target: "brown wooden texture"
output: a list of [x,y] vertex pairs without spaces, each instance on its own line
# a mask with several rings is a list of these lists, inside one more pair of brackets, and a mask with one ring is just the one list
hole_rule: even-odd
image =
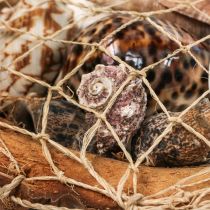
[[[80,208],[88,207],[100,209],[110,208],[113,209],[119,209],[118,205],[109,198],[105,196],[95,192],[75,186],[68,186],[57,181],[26,181],[24,180],[18,188],[10,194],[29,200],[34,203],[41,203],[67,207],[71,208],[75,207]],[[52,171],[48,163],[43,156],[41,145],[36,141],[27,136],[10,131],[6,129],[1,129],[0,136],[7,146],[9,150],[17,161],[21,169],[27,178],[37,176],[48,176],[53,175]],[[207,166],[184,168],[157,168],[142,166],[139,168],[138,179],[138,192],[144,195],[151,195],[174,184],[181,179],[189,176],[197,172],[206,167]],[[53,148],[49,146],[55,165],[64,172],[66,176],[78,181],[94,186],[99,186],[96,181],[81,164],[65,156]],[[109,183],[113,186],[116,187],[121,177],[127,168],[128,164],[124,162],[103,158],[95,155],[87,154],[88,159],[89,159],[97,172]],[[16,171],[11,167],[11,163],[8,158],[4,154],[0,153],[0,186],[10,183],[14,177],[18,175]],[[132,178],[130,177],[127,182],[124,189],[125,193],[132,193]],[[193,187],[189,187],[186,189],[190,191],[202,187],[209,186],[210,182],[206,182]],[[202,180],[210,176],[209,174],[195,179],[198,180]],[[174,191],[170,191],[165,195],[169,195]],[[15,206],[15,209],[21,209],[23,208]],[[7,209],[1,206],[0,209]],[[78,152],[73,153],[78,154]]]

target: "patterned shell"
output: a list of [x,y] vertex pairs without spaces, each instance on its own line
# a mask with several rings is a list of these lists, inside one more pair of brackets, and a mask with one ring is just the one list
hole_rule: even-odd
[[[147,73],[147,78],[155,91],[159,98],[170,111],[180,111],[190,104],[204,92],[208,86],[208,79],[207,74],[195,61],[189,54],[180,51],[176,56],[172,57],[156,66],[154,69],[150,69]],[[133,67],[139,70],[148,65],[160,60],[179,48],[178,44],[159,31],[146,20],[139,20],[119,31],[107,39],[102,43],[109,53],[118,57]],[[116,15],[112,15],[101,20],[94,24],[93,24],[80,34],[76,40],[80,42],[91,43],[99,42],[112,32],[132,19],[132,16]],[[78,73],[71,77],[67,85],[76,91],[81,81],[81,75],[92,71],[97,64],[112,65],[119,64],[108,56],[98,50],[82,65]],[[64,69],[64,75],[69,72],[82,62],[84,58],[90,51],[90,47],[79,45],[70,45],[68,53],[68,60]],[[188,44],[194,41],[192,37],[188,33],[181,29],[157,20],[155,20],[156,24],[161,25],[170,35],[175,37],[183,44]],[[191,48],[191,51],[198,60],[207,68],[210,60],[210,56],[205,47],[206,46],[198,45]],[[148,93],[148,105],[147,114],[154,113],[158,108],[156,101],[155,102]]]
[[[18,60],[15,59],[30,50],[42,41],[39,37],[44,36],[49,36],[67,25],[72,17],[71,11],[62,3],[53,0],[44,2],[42,1],[21,0],[14,8],[6,8],[1,11],[1,17],[4,21],[1,26],[0,37],[0,62],[3,67],[9,67],[9,68],[25,74],[37,79],[40,79],[51,84],[54,82],[58,75],[59,71],[58,72],[66,57],[66,46],[61,43],[49,41],[45,41],[43,44],[32,51],[22,59]],[[0,72],[0,91],[9,93],[11,95],[16,96],[25,95],[31,92],[35,92],[39,94],[43,94],[45,90],[39,86],[41,85],[34,84],[28,80],[10,73],[11,72],[5,70]],[[55,36],[54,38],[64,40],[69,39],[69,34],[70,30],[65,30]],[[8,24],[9,27],[15,28],[28,33],[24,33],[8,30],[4,23]],[[35,36],[29,34],[31,33],[35,34]]]
[[[124,145],[127,150],[130,151],[131,143],[132,138],[139,128],[143,120],[145,115],[146,105],[147,102],[145,89],[143,87],[141,79],[137,78],[132,80],[125,86],[123,90],[118,96],[111,107],[107,110],[106,114],[106,118],[115,131],[121,141]],[[106,108],[111,99],[128,76],[128,71],[123,65],[117,66],[111,66],[97,65],[95,69],[90,73],[82,75],[82,79],[79,87],[77,91],[78,96],[80,104],[90,108],[93,108],[99,112],[103,112]],[[118,152],[122,150],[120,150],[117,142],[108,128],[104,122],[101,122],[93,139],[88,150],[89,151],[103,155],[111,156],[114,152]],[[91,126],[97,121],[97,117],[92,113],[88,112],[86,115],[86,121]]]
[[[165,135],[161,141],[148,156],[145,164],[152,166],[177,166],[194,165],[198,164],[205,163],[210,160],[210,149],[208,145],[193,134],[187,130],[180,124],[176,124],[168,134]],[[133,143],[134,146],[132,151],[135,157],[139,157],[146,152],[158,136],[165,130],[169,123],[167,116],[163,112],[158,114],[154,115],[144,121],[142,125],[139,133],[137,139]],[[209,122],[210,118],[210,103],[208,99],[203,99],[200,103],[189,111],[183,116],[182,120],[208,139],[210,134],[210,126]],[[178,113],[171,113],[172,117],[178,115]]]
[[[48,121],[46,129],[46,133],[50,136],[51,139],[67,147],[78,150],[81,148],[83,136],[90,126],[85,120],[85,112],[81,109],[60,97],[57,97],[52,99],[49,106]],[[9,121],[14,125],[19,126],[36,133],[41,132],[42,126],[43,109],[45,101],[45,98],[37,98],[31,97],[24,98],[19,96],[17,100],[12,100],[9,106],[5,107],[4,112],[5,117]]]

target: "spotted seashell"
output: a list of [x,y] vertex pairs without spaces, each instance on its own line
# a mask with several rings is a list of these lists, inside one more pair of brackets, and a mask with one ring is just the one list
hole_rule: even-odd
[[[146,108],[146,94],[144,88],[143,88],[141,79],[137,78],[130,81],[125,87],[121,93],[117,98],[113,105],[106,115],[107,120],[112,126],[122,142],[125,146],[127,150],[130,150],[130,143],[131,139],[136,132],[140,125],[144,117]],[[111,98],[116,92],[128,76],[128,71],[122,66],[111,66],[97,65],[94,71],[88,74],[84,74],[82,77],[81,83],[77,91],[78,96],[80,104],[81,104],[94,109],[100,112],[102,112],[107,105]],[[110,154],[120,150],[118,144],[106,126],[104,122],[102,122],[97,131],[89,149],[91,151],[101,154]],[[97,119],[93,113],[88,113],[86,116],[87,121],[91,124],[95,123]]]
[[[149,155],[147,159],[145,164],[152,166],[177,166],[194,165],[203,163],[207,162],[210,158],[210,147],[203,141],[187,130],[180,124],[176,124],[172,129],[162,140],[154,149]],[[169,122],[167,117],[165,113],[160,113],[150,117],[143,122],[141,127],[140,132],[134,142],[134,146],[132,152],[136,158],[140,156],[145,153],[155,140],[164,130],[168,126]],[[210,133],[210,103],[208,99],[203,99],[197,106],[193,108],[185,114],[182,118],[185,123],[189,125],[202,135],[209,139]],[[178,116],[179,113],[169,113],[173,116]]]
[[[42,41],[39,37],[49,36],[68,25],[72,17],[72,13],[71,12],[64,3],[55,0],[49,1],[41,1],[21,0],[17,5],[12,8],[6,8],[1,11],[1,18],[11,27],[28,32],[28,33],[21,33],[12,31],[1,25],[0,38],[1,45],[0,46],[0,64],[5,67],[9,67],[22,73],[49,83],[52,84],[58,76],[60,67],[63,65],[66,57],[66,45],[61,43],[46,40],[42,45],[35,49],[28,55],[22,59],[14,63],[13,62],[16,58],[22,55]],[[25,95],[31,92],[35,92],[42,95],[46,90],[39,85],[31,82],[21,77],[19,77],[5,70],[0,72],[0,91],[9,93],[9,95],[18,96]],[[55,36],[54,39],[65,40],[69,39],[70,31],[72,29],[65,30]],[[37,37],[32,36],[29,33],[34,33]]]
[[[180,48],[178,44],[163,33],[158,30],[146,20],[139,20],[114,33],[113,32],[124,24],[134,19],[133,16],[116,14],[112,14],[102,19],[89,27],[80,34],[75,41],[90,43],[100,43],[103,39],[102,45],[110,55],[117,56],[131,66],[138,70],[159,61]],[[170,111],[182,111],[200,96],[204,91],[208,89],[208,75],[195,61],[188,53],[181,52],[147,71],[147,78],[151,86],[160,100],[166,107]],[[71,77],[68,85],[73,89],[77,89],[81,79],[81,75],[92,71],[97,64],[112,65],[118,65],[118,62],[99,50],[96,50],[80,69],[79,72]],[[173,23],[152,19],[153,22],[164,29],[168,33],[180,41],[184,46],[196,41],[192,35]],[[80,64],[90,51],[90,47],[79,45],[70,45],[68,59],[64,69],[64,74],[70,72],[76,65]],[[203,43],[190,48],[192,53],[208,70],[210,59],[209,51]],[[152,115],[161,109],[155,100],[151,97],[150,92],[146,89],[148,98],[147,115]],[[104,40],[105,37],[112,33],[113,35]]]

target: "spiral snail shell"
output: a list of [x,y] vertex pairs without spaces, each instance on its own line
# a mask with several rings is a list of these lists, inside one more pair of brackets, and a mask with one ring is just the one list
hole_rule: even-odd
[[[141,79],[137,78],[130,81],[125,87],[116,100],[111,108],[106,115],[106,119],[112,126],[127,150],[130,150],[130,145],[131,139],[136,132],[144,118],[145,113],[146,109],[146,101],[147,103],[146,94],[144,88],[143,88]],[[117,66],[112,66],[96,65],[95,70],[90,73],[82,75],[81,83],[77,91],[78,96],[80,104],[81,104],[94,109],[100,112],[102,112],[111,98],[116,92],[129,75],[127,70],[123,65]],[[115,139],[112,135],[108,128],[106,127],[104,122],[102,122],[97,131],[90,148],[89,147],[89,151],[93,151],[100,154],[109,154],[115,151],[119,151],[118,145]],[[87,113],[86,116],[87,121],[92,125],[97,119],[93,113]]]
[[122,67],[115,69],[117,70],[113,70],[113,66],[96,65],[94,72],[89,74],[84,74],[82,77],[81,83],[77,91],[78,97],[79,95],[79,100],[80,104],[87,106],[91,108],[96,108],[98,109],[104,107],[112,95],[123,81],[124,81],[127,76],[126,70],[121,66]]

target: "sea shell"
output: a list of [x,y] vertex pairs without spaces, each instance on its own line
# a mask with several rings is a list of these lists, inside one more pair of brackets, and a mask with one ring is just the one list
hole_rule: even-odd
[[[49,111],[47,121],[46,134],[48,134],[51,139],[67,147],[78,150],[82,147],[82,141],[84,134],[90,126],[86,123],[85,118],[85,112],[81,109],[60,97],[56,97],[51,100],[49,107]],[[13,100],[13,104],[11,101],[8,101],[10,105],[5,108],[4,113],[5,117],[8,121],[14,125],[21,127],[33,132],[37,133],[41,132],[42,126],[43,109],[45,101],[45,98],[23,98],[21,99]]]
[[[172,131],[168,133],[149,155],[145,164],[152,166],[177,166],[194,165],[204,163],[210,160],[210,147],[203,141],[187,130],[180,124],[176,124],[172,129]],[[167,117],[165,113],[160,113],[150,117],[143,122],[139,133],[133,143],[134,146],[132,152],[136,158],[140,156],[145,153],[155,140],[164,130],[168,126],[169,122]],[[210,103],[208,99],[203,99],[199,104],[187,112],[183,117],[183,122],[191,126],[198,132],[204,136],[209,140],[210,134]],[[173,116],[178,116],[179,113],[169,113]]]
[[[106,115],[107,120],[112,126],[122,142],[128,151],[130,150],[130,143],[133,136],[136,132],[144,118],[146,107],[146,94],[144,88],[143,88],[141,79],[137,78],[130,81],[126,86],[121,93],[117,98],[115,102]],[[97,65],[94,71],[88,74],[83,75],[82,78],[81,83],[77,91],[78,96],[80,104],[84,105],[90,108],[93,108],[99,112],[103,111],[110,99],[116,92],[129,75],[127,70],[123,65],[117,66],[111,66]],[[100,154],[107,155],[120,150],[118,144],[107,127],[106,127],[104,122],[102,122],[98,129],[89,149],[89,151],[93,151]],[[92,125],[97,119],[94,114],[88,113],[86,116],[87,121]]]
[[[27,0],[20,0],[19,3],[12,8],[4,8],[1,12],[1,17],[9,26],[29,33],[22,33],[9,30],[2,24],[0,34],[0,62],[2,66],[7,67],[40,80],[53,84],[59,73],[59,70],[63,64],[66,58],[66,45],[62,43],[46,40],[42,45],[35,49],[22,59],[14,63],[13,62],[16,58],[22,55],[42,41],[39,37],[46,37],[51,35],[68,25],[72,17],[72,13],[63,2],[53,0],[44,2],[39,0],[35,1]],[[0,72],[0,91],[9,93],[9,95],[18,96],[26,95],[31,92],[35,92],[41,95],[45,93],[45,89],[39,85],[27,80],[22,77],[19,77],[5,70]],[[65,40],[70,39],[70,31],[73,29],[63,30],[63,31],[55,36],[54,39]],[[35,36],[29,34],[31,33],[35,34]]]
[[[159,61],[180,48],[178,44],[151,24],[146,20],[139,20],[125,27],[121,30],[117,29],[135,18],[133,16],[117,14],[112,14],[107,17],[102,19],[89,27],[80,34],[75,41],[90,43],[100,43],[110,55],[118,57],[137,70],[140,70],[145,67]],[[147,71],[147,78],[151,86],[160,100],[166,107],[170,111],[182,111],[200,96],[204,92],[208,89],[208,75],[196,62],[192,56],[185,52],[180,52],[152,68]],[[110,65],[119,65],[119,63],[103,52],[96,50],[91,56],[81,67],[78,73],[73,75],[69,80],[67,86],[76,91],[81,81],[81,75],[91,72],[97,64]],[[168,34],[177,39],[185,46],[195,41],[192,35],[171,22],[161,21],[155,18],[150,20],[158,26],[163,28]],[[62,73],[66,74],[80,64],[90,51],[90,47],[82,45],[69,45],[68,60]],[[209,52],[202,43],[191,48],[192,54],[208,69],[210,58]],[[147,116],[156,113],[156,111],[162,111],[157,103],[150,94],[150,90],[146,89],[148,98]],[[114,35],[109,36],[110,32]],[[116,33],[112,33],[116,30]]]

